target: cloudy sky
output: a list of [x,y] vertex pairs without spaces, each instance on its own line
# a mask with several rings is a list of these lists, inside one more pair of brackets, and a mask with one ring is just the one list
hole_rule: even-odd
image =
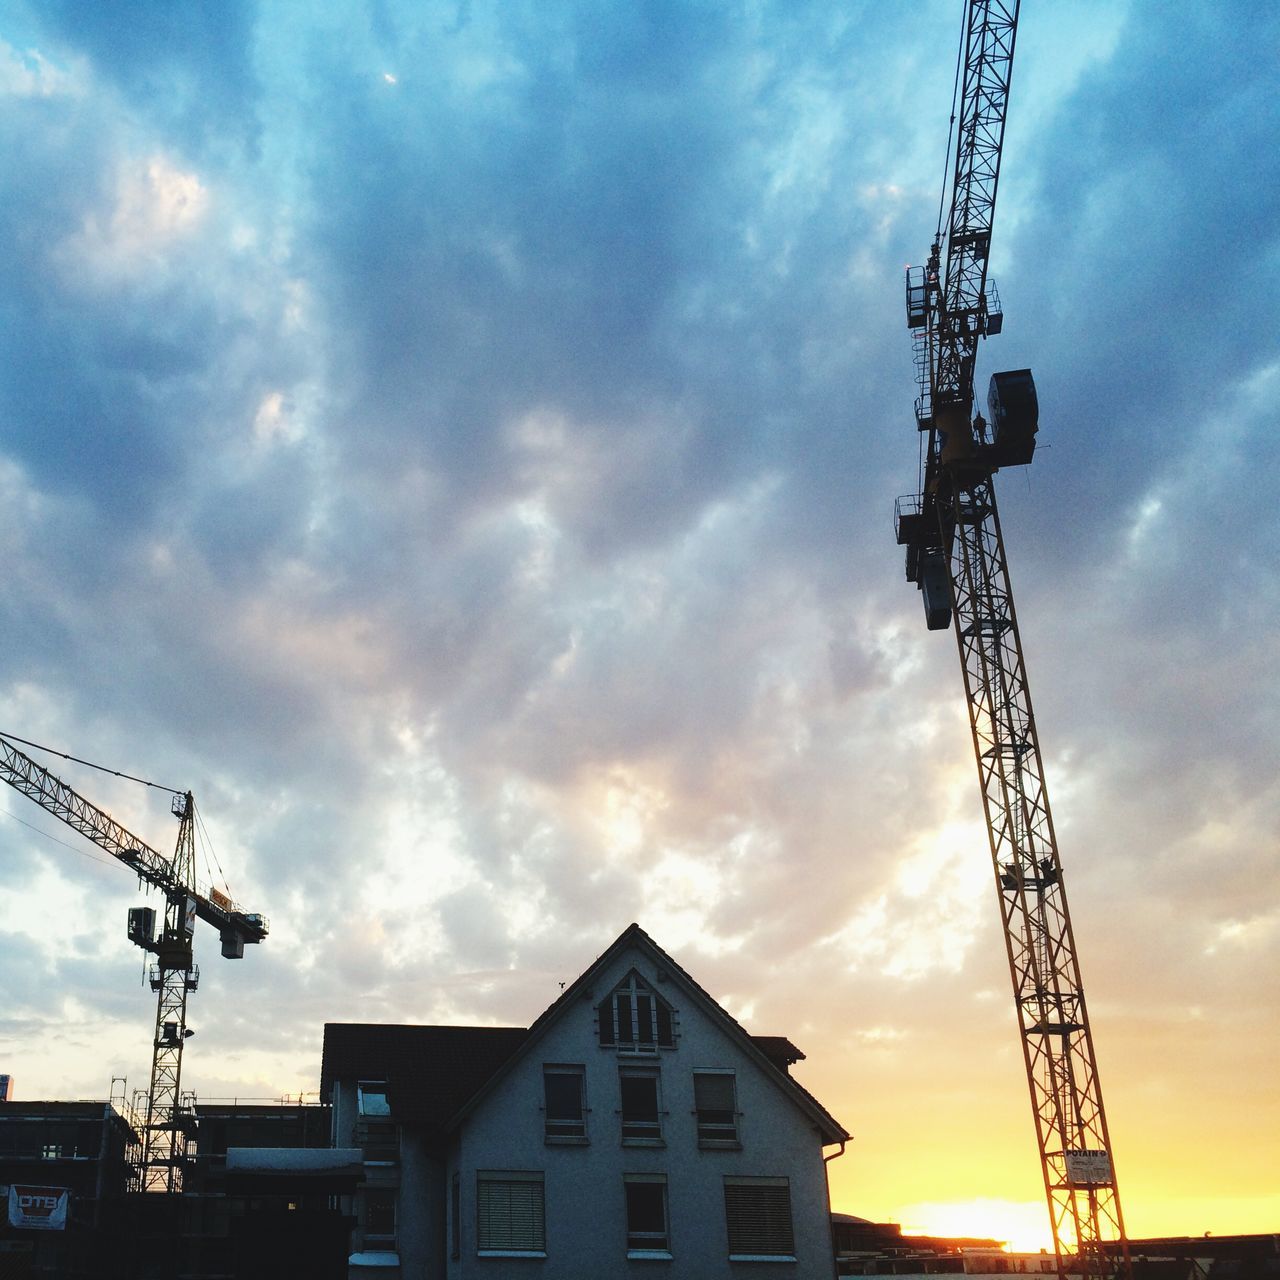
[[[937,213],[960,6],[742,0],[312,4],[14,1],[0,20],[0,549],[0,729],[195,793],[206,826],[199,871],[272,920],[268,942],[230,965],[206,931],[184,1082],[205,1098],[315,1091],[324,1020],[527,1023],[633,919],[756,1032],[789,1034],[809,1056],[797,1074],[857,1136],[832,1173],[835,1208],[922,1228],[1045,1234],[1043,1204],[954,643],[927,630],[892,535],[892,500],[916,484],[917,445],[901,268],[925,256]],[[1126,1209],[1133,1233],[1274,1230],[1280,1225],[1280,941],[1277,503],[1278,11],[1266,3],[1090,3],[1026,6],[1019,39],[993,261],[1007,320],[978,369],[1033,367],[1043,411],[1035,466],[999,477],[1004,522]],[[153,1005],[124,915],[142,900],[130,877],[15,792],[0,798],[0,1060],[22,1098],[103,1096],[113,1073],[145,1085]],[[44,756],[54,770],[160,848],[176,834],[163,795]]]

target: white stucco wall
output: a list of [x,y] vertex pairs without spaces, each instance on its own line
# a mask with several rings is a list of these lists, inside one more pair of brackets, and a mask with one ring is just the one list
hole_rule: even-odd
[[[819,1134],[809,1117],[764,1066],[758,1066],[732,1037],[706,1017],[675,978],[663,980],[643,952],[623,952],[595,982],[589,995],[573,1003],[463,1123],[446,1177],[461,1172],[462,1256],[446,1265],[450,1280],[508,1276],[558,1280],[637,1275],[687,1280],[750,1276],[753,1280],[828,1278],[834,1275],[827,1186]],[[542,1171],[545,1176],[546,1259],[483,1258],[476,1250],[476,1170]],[[797,1262],[729,1262],[723,1188],[724,1175],[784,1177],[789,1180]],[[633,967],[676,1011],[676,1048],[645,1057],[599,1046],[593,1010]],[[666,1173],[671,1261],[627,1260],[624,1173]],[[696,1068],[732,1068],[736,1074],[741,1150],[706,1150],[698,1148],[692,1075]],[[548,1145],[543,1137],[543,1063],[583,1064],[585,1072],[588,1145]],[[622,1146],[618,1066],[630,1064],[660,1068],[663,1148]]]

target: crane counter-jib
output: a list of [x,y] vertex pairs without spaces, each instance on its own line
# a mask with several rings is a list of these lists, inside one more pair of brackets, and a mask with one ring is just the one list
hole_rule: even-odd
[[[234,931],[241,935],[245,943],[259,943],[266,937],[269,931],[268,920],[260,914],[243,912],[233,904],[225,907],[208,897],[196,893],[195,897],[197,917],[224,933]],[[216,894],[216,889],[210,892]]]

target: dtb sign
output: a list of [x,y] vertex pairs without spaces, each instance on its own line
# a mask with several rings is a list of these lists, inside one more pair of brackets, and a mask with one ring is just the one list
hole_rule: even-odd
[[11,1184],[9,1190],[8,1217],[11,1227],[30,1230],[64,1230],[66,1225],[70,1192],[64,1188]]

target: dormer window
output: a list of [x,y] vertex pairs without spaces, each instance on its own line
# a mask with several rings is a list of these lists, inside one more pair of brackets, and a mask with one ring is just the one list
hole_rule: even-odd
[[357,1089],[359,1114],[363,1117],[389,1117],[391,1113],[388,1099],[386,1082],[382,1081],[362,1081],[358,1082]]
[[659,1048],[674,1048],[673,1010],[633,970],[598,1008],[600,1045],[608,1047],[616,1047],[619,1051],[652,1052]]

